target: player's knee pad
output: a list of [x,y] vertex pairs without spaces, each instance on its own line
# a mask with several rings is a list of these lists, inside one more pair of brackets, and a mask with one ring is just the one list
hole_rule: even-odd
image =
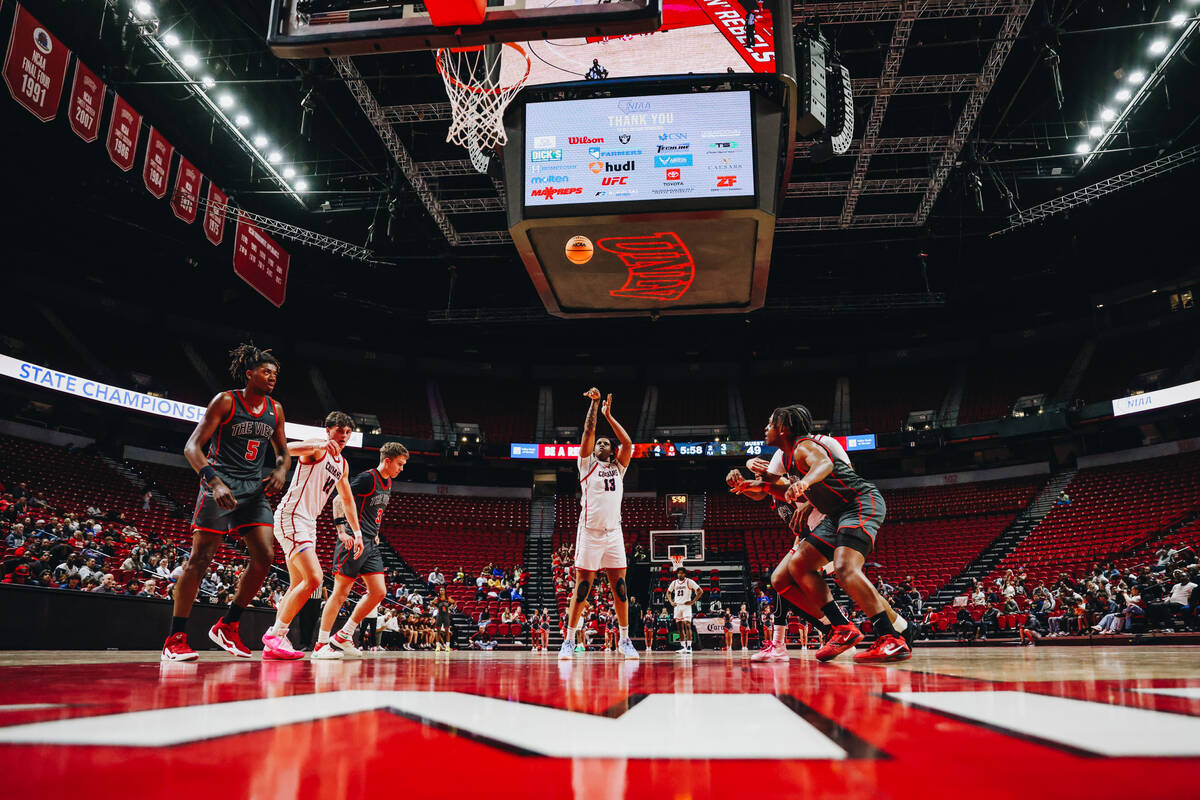
[[619,600],[626,603],[628,599],[626,583],[624,577],[619,577],[614,584],[614,592]]
[[576,594],[576,598],[578,602],[582,602],[587,599],[590,592],[590,584],[588,580],[583,580],[578,583]]

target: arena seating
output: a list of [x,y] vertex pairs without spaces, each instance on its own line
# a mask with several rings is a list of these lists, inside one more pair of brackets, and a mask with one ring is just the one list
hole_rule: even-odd
[[1024,568],[1031,579],[1050,580],[1065,572],[1080,576],[1091,564],[1111,558],[1138,545],[1169,526],[1195,514],[1200,493],[1200,452],[1136,462],[1081,470],[1066,488],[1071,504],[1053,508],[1043,521],[998,565],[996,572]]
[[888,368],[870,367],[862,369],[850,379],[851,428],[854,433],[872,432],[879,433],[896,432],[902,430],[906,415],[912,411],[933,409],[937,413],[951,384],[952,368],[950,362],[943,362]]
[[452,423],[478,423],[486,442],[532,442],[536,418],[538,387],[530,382],[493,380],[478,378],[438,378],[446,414]]
[[741,390],[743,407],[746,415],[750,439],[759,439],[771,413],[776,407],[796,403],[804,404],[812,413],[814,420],[828,420],[832,417],[836,376],[830,373],[812,372],[806,370],[801,373],[785,372],[776,377],[756,379],[742,385]]
[[[590,387],[581,382],[553,384],[554,423],[556,427],[573,427],[582,428],[588,408],[588,402],[583,394]],[[599,381],[602,392],[606,395],[610,393],[614,396],[615,415],[633,437],[645,395],[645,387],[639,384],[621,383],[613,383]],[[607,424],[602,421],[598,424],[601,432],[607,431]]]
[[433,435],[425,377],[412,374],[402,374],[387,367],[376,367],[365,364],[323,360],[317,365],[342,409],[348,413],[374,413],[379,420],[384,433],[419,439],[432,439]]
[[[640,544],[649,549],[649,531],[673,529],[678,527],[674,520],[667,515],[663,499],[657,496],[647,497],[624,495],[621,510],[622,528],[627,549],[631,550],[635,544]],[[578,496],[560,494],[556,496],[555,515],[555,528],[553,542],[555,549],[562,544],[574,544],[576,536],[580,511],[580,501]]]
[[1075,340],[1033,344],[1012,350],[1004,350],[970,356],[957,423],[966,424],[1008,417],[1017,398],[1037,394],[1054,395],[1078,352],[1081,343]]
[[1195,356],[1200,333],[1196,323],[1185,325],[1161,326],[1138,332],[1123,332],[1098,340],[1095,352],[1077,390],[1077,396],[1088,403],[1126,396],[1134,387],[1136,375],[1162,369],[1168,370],[1165,386],[1179,382],[1172,379],[1172,373]]
[[[691,382],[659,381],[658,386],[658,401],[656,419],[656,427],[685,426],[704,426],[727,425],[729,421],[728,386],[726,382]],[[630,408],[625,411],[627,420],[633,421],[637,418],[631,415],[636,409]]]

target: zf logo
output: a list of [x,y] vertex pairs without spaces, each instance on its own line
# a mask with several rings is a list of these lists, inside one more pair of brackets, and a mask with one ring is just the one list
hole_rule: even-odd
[[727,176],[717,176],[717,187],[733,187],[736,183],[736,176],[731,175]]
[[602,185],[606,186],[613,185],[625,185],[629,176],[607,176],[602,179]]

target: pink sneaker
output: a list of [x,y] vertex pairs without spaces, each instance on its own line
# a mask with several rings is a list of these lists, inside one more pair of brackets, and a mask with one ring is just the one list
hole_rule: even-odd
[[760,650],[751,656],[751,661],[762,662],[786,662],[791,659],[787,652],[786,646],[777,645],[772,641],[768,641]]
[[294,649],[287,637],[274,634],[272,627],[263,635],[262,640],[264,647],[263,660],[297,660],[303,658],[303,653]]

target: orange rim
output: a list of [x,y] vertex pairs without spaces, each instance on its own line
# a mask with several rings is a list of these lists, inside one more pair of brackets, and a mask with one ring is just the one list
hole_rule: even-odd
[[438,71],[445,78],[456,86],[476,94],[501,94],[512,89],[519,88],[529,77],[531,70],[531,61],[528,55],[522,47],[516,43],[506,42],[502,46],[512,48],[522,55],[526,62],[526,69],[518,81],[503,87],[487,88],[463,83],[452,75],[446,72],[443,66],[443,54],[449,48],[442,48],[437,51],[435,65]]

